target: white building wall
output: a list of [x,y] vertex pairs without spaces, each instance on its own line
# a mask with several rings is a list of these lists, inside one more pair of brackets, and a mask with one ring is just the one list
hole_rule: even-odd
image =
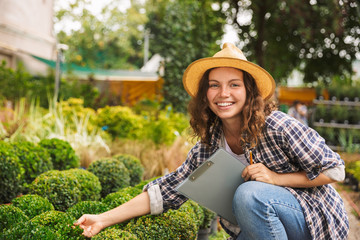
[[55,60],[56,58],[56,40],[53,31],[53,0],[0,0],[0,61],[3,59],[7,60],[10,67],[16,67],[17,61],[22,61],[30,73],[37,74],[46,74],[47,69],[46,65],[31,57],[29,53],[43,58]]

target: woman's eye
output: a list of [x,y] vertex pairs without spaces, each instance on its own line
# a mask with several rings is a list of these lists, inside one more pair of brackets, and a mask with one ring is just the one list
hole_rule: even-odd
[[231,87],[239,87],[241,85],[237,84],[233,83],[235,84],[231,84]]
[[218,87],[218,84],[210,84],[209,86],[210,88],[214,88]]

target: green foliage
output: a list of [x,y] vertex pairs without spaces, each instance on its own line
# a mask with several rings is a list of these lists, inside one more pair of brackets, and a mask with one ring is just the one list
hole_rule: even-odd
[[128,187],[126,188],[120,189],[119,191],[112,193],[109,194],[101,201],[105,204],[111,209],[123,204],[127,202],[142,192],[140,189],[132,187]]
[[225,23],[225,19],[220,8],[215,10],[211,5],[215,2],[206,0],[202,1],[193,1],[189,0],[177,1],[171,1],[167,0],[157,1],[147,1],[147,13],[149,20],[146,26],[150,31],[152,35],[150,42],[152,49],[152,53],[158,53],[166,60],[164,65],[165,69],[163,92],[165,105],[173,105],[176,111],[186,112],[189,97],[184,90],[182,83],[182,76],[185,69],[191,62],[200,58],[212,56],[215,52],[219,50],[219,43],[223,34],[223,27]]
[[81,199],[82,201],[89,200],[89,201],[93,200],[95,201],[100,199],[101,188],[101,184],[97,176],[90,172],[86,170],[80,169],[71,169],[67,171],[69,174],[73,174],[79,183],[79,188],[81,192]]
[[209,228],[211,224],[211,222],[214,218],[216,215],[217,214],[212,211],[206,208],[201,206],[203,210],[204,214],[204,219],[203,224],[199,227],[202,229]]
[[80,161],[74,150],[68,142],[58,139],[55,138],[51,139],[44,139],[39,142],[39,145],[47,150],[50,154],[54,169],[59,170],[64,170],[72,168],[76,168],[80,166]]
[[113,157],[113,158],[117,159],[124,164],[127,169],[128,169],[130,176],[130,186],[134,186],[139,183],[141,182],[143,173],[144,173],[144,168],[141,163],[139,159],[134,156],[127,154],[119,154]]
[[54,206],[50,203],[48,199],[40,196],[39,195],[27,194],[29,195],[24,195],[16,198],[12,200],[13,206],[17,207],[23,211],[29,218],[30,219],[47,211],[49,211],[54,210]]
[[43,226],[39,224],[31,222],[32,221],[29,221],[25,222],[21,222],[15,225],[14,227],[7,230],[1,233],[0,234],[0,239],[13,240],[25,239],[27,240],[34,239],[38,239],[55,240],[62,239],[59,233],[55,232],[51,227]]
[[128,170],[123,163],[116,159],[110,158],[103,158],[96,161],[92,162],[89,166],[88,170],[94,174],[98,177],[101,183],[102,190],[101,192],[101,196],[104,197],[110,193],[115,192],[122,188],[129,186],[130,182],[130,176]]
[[68,208],[74,205],[81,200],[81,187],[79,182],[75,176],[65,171],[51,170],[40,175],[34,180],[30,186],[30,193],[39,195],[48,199],[52,203],[56,210],[64,211]]
[[9,202],[21,192],[21,180],[23,172],[20,166],[18,157],[11,151],[11,146],[3,141],[0,141],[0,203],[5,203]]
[[108,228],[106,229],[93,237],[92,236],[92,240],[106,240],[110,239],[115,240],[134,240],[138,239],[137,236],[129,232],[123,230],[112,228]]
[[73,226],[73,223],[76,219],[66,213],[52,210],[41,214],[29,220],[33,223],[48,227],[50,227],[54,232],[58,233],[61,237],[60,239],[67,239],[76,240],[85,239],[85,238],[82,234],[81,236],[82,231],[83,230],[78,227]]
[[107,131],[113,138],[122,138],[135,139],[139,136],[141,127],[141,119],[137,115],[133,113],[131,109],[127,107],[117,106],[113,107],[107,106],[97,110],[97,126],[101,127]]
[[72,216],[76,219],[80,218],[83,214],[98,214],[102,213],[111,209],[105,204],[101,202],[97,201],[82,201],[66,210],[67,213]]
[[135,1],[131,3],[131,7],[124,12],[117,9],[122,4],[122,0],[113,0],[101,9],[99,9],[102,14],[100,18],[88,10],[90,2],[83,0],[77,0],[63,8],[58,10],[55,14],[55,22],[63,22],[74,21],[80,24],[79,29],[71,29],[70,32],[61,31],[56,35],[59,42],[69,45],[69,49],[65,53],[66,62],[88,67],[106,69],[129,69],[140,68],[143,63],[143,54],[141,42],[143,38],[143,32],[141,27],[147,19],[145,15],[138,6]]
[[11,144],[15,154],[19,159],[20,164],[24,171],[23,178],[26,184],[30,184],[36,177],[42,173],[53,169],[53,164],[52,164],[50,156],[46,150],[42,147],[38,146],[31,142],[27,142],[23,141],[24,142],[15,142]]
[[187,202],[180,207],[177,211],[178,212],[183,212],[190,216],[194,221],[198,228],[199,229],[204,225],[205,213],[204,208],[195,202],[191,200],[188,200]]
[[11,205],[0,205],[0,232],[10,228],[15,225],[24,221],[26,221],[29,219],[28,218],[23,211],[19,208],[15,206]]
[[[231,6],[224,8],[229,21],[237,31],[240,40],[244,43],[243,51],[248,54],[248,59],[255,62],[269,71],[277,81],[286,79],[295,68],[304,73],[304,82],[323,81],[327,83],[331,81],[331,77],[335,75],[349,75],[352,71],[351,62],[355,60],[355,54],[359,51],[357,30],[360,23],[357,10],[358,6],[354,1],[323,1],[305,2],[293,0],[289,1],[279,1],[269,4],[265,1],[225,1]],[[244,12],[252,12],[252,21],[240,22],[238,16]]]
[[178,212],[175,215],[171,209],[170,211],[164,214],[154,216],[154,215],[143,216],[132,220],[127,224],[124,230],[134,233],[139,239],[147,239],[151,240],[164,239],[196,239],[196,236],[198,228],[196,224],[192,218],[183,212]]

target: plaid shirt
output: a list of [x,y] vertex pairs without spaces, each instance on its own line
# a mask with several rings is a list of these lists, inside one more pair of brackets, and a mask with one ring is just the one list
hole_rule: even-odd
[[[322,171],[344,164],[343,160],[325,144],[324,139],[314,130],[302,124],[298,121],[283,113],[278,111],[273,111],[266,119],[266,123],[258,144],[252,151],[254,163],[262,163],[271,170],[278,173],[286,173],[297,172],[302,170],[306,172],[309,179],[313,181]],[[302,207],[307,225],[313,239],[346,239],[348,234],[349,225],[347,216],[342,199],[331,185],[325,185],[321,186],[308,188],[294,188],[286,187],[296,198]],[[150,183],[144,187],[145,190],[154,185],[159,185],[163,201],[163,207],[164,211],[178,208],[188,199],[176,191],[175,187],[190,175],[198,166],[212,155],[220,146],[222,131],[221,122],[214,127],[210,147],[198,142],[190,151],[185,162],[175,171]],[[244,155],[249,163],[249,152],[247,148]],[[230,230],[229,234],[234,237],[236,233]]]

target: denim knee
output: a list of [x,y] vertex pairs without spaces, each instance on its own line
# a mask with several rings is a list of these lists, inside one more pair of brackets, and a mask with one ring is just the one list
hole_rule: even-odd
[[256,198],[257,198],[256,194],[258,193],[258,186],[257,186],[259,182],[251,181],[242,184],[238,187],[234,195],[233,200],[233,211],[237,211],[241,210],[243,211],[247,209],[252,209],[253,205],[257,203]]

